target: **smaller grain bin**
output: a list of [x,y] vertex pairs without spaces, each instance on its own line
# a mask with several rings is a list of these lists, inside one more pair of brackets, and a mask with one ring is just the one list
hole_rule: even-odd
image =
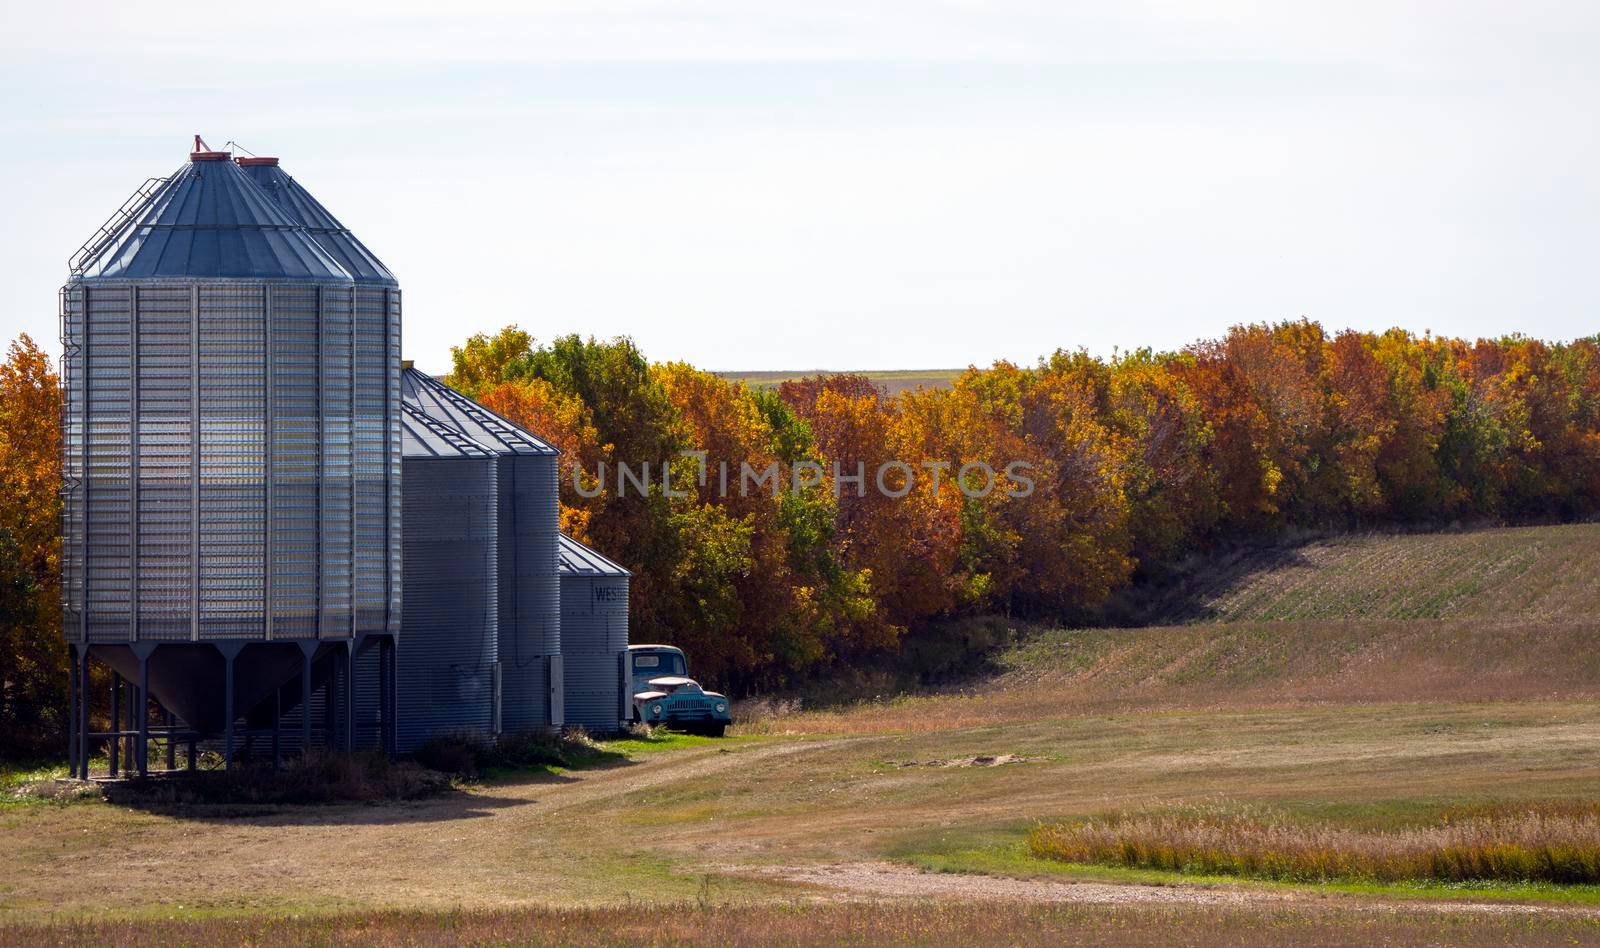
[[614,730],[626,716],[626,701],[621,676],[621,656],[629,644],[628,611],[629,570],[567,536],[560,535],[558,549],[559,580],[561,605],[561,646],[565,677],[565,723],[597,731]]
[[405,402],[401,407],[404,588],[401,616],[406,641],[396,656],[397,708],[396,750],[413,752],[432,737],[458,733],[492,734],[498,730],[499,690],[498,645],[498,457],[496,452]]
[[498,643],[502,692],[502,731],[513,732],[562,726],[564,691],[557,564],[559,450],[427,374],[410,367],[402,372],[402,399],[432,420],[454,430],[496,453],[498,474]]

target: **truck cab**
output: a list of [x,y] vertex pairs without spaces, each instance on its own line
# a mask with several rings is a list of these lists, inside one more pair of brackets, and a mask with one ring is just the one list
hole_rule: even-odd
[[731,707],[725,695],[706,691],[687,675],[687,663],[683,652],[676,647],[663,645],[632,645],[622,654],[624,691],[630,698],[625,713],[628,722],[658,725],[711,736],[722,736],[731,719]]

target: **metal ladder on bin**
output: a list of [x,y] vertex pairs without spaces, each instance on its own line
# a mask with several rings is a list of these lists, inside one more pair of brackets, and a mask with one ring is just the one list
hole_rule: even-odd
[[163,177],[154,177],[146,180],[85,242],[68,260],[71,277],[81,277],[86,264],[95,258],[116,235],[142,212],[161,188],[170,179]]

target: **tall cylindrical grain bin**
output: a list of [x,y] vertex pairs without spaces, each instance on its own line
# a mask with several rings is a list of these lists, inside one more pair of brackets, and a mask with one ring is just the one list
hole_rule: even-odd
[[430,419],[411,404],[402,405],[403,461],[403,531],[406,578],[403,600],[404,640],[397,652],[397,750],[413,752],[433,737],[463,732],[487,736],[495,731],[495,686],[498,655],[498,458],[494,452],[445,424]]
[[499,522],[499,660],[502,685],[502,729],[509,732],[562,725],[563,689],[559,592],[557,568],[558,507],[558,450],[421,371],[409,369],[402,374],[402,397],[406,402],[496,452],[498,459]]
[[615,730],[626,717],[620,656],[627,650],[629,639],[628,608],[629,570],[567,536],[559,536],[559,565],[561,604],[562,652],[565,680],[565,723],[599,731]]
[[64,436],[63,602],[66,637],[75,647],[101,656],[128,679],[148,673],[151,693],[197,732],[218,733],[227,723],[224,677],[231,667],[235,715],[246,714],[302,669],[302,657],[395,629],[400,535],[388,498],[398,497],[398,306],[373,313],[344,267],[222,152],[203,150],[176,172],[141,189],[74,257],[62,297]]

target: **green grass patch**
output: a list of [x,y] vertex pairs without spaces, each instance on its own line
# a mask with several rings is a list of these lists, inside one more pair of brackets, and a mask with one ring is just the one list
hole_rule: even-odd
[[715,738],[670,731],[660,728],[646,729],[640,728],[616,738],[597,739],[576,735],[564,735],[558,738],[525,741],[508,750],[479,756],[474,769],[456,771],[467,777],[487,782],[521,779],[533,776],[559,776],[569,772],[619,766],[637,758],[665,752],[712,748],[728,751],[762,738],[748,736]]
[[892,860],[930,872],[966,873],[1025,879],[1047,879],[1139,885],[1225,886],[1291,892],[1309,892],[1424,900],[1465,900],[1499,902],[1533,902],[1590,906],[1600,904],[1600,885],[1564,885],[1548,883],[1490,881],[1447,883],[1422,880],[1389,883],[1351,880],[1305,883],[1243,878],[1231,875],[1170,871],[1054,861],[1035,857],[1029,849],[1026,827],[1018,826],[978,834],[959,836],[923,849],[904,847],[891,854]]
[[74,782],[67,782],[67,767],[65,763],[44,762],[40,763],[0,765],[0,808],[45,805],[61,805],[102,800],[102,796],[97,788]]
[[42,781],[67,777],[67,768],[66,763],[48,762],[21,764],[8,764],[0,763],[0,799],[10,799],[15,792]]
[[629,756],[645,755],[667,751],[707,748],[732,749],[751,742],[770,739],[763,736],[744,735],[716,738],[670,731],[657,728],[648,731],[641,730],[620,738],[596,741],[596,746],[606,752]]

